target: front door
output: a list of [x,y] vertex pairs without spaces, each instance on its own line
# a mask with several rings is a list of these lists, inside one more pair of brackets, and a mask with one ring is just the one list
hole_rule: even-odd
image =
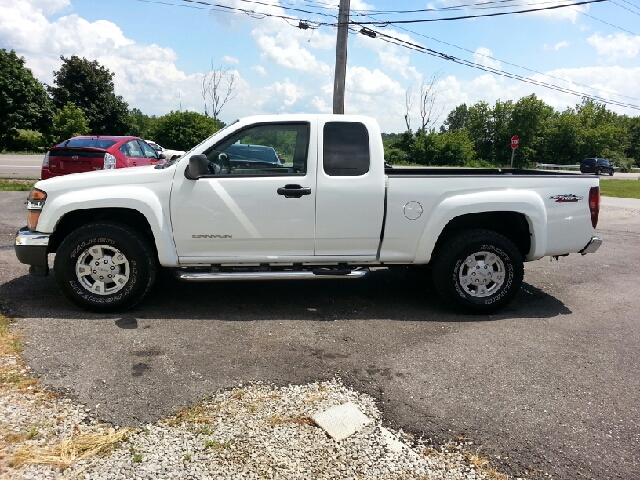
[[[244,262],[273,263],[300,260],[313,256],[315,229],[315,134],[311,135],[308,123],[295,122],[253,125],[233,133],[204,152],[209,162],[210,175],[192,181],[184,177],[182,163],[176,176],[171,197],[171,218],[178,255],[182,264],[207,263],[240,263]],[[242,158],[238,158],[237,151],[242,151]],[[273,156],[264,154],[273,151]]]

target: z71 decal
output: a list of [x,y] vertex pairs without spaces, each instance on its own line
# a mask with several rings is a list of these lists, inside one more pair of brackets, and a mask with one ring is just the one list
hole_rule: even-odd
[[548,197],[551,199],[555,200],[556,203],[577,202],[583,199],[583,197],[574,195],[575,194],[565,194],[563,195],[559,195]]

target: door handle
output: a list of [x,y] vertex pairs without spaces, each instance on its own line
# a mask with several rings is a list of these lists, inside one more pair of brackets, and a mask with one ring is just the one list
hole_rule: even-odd
[[305,195],[311,195],[311,189],[306,187],[302,187],[297,184],[288,184],[283,187],[278,188],[277,191],[278,195],[282,195],[286,198],[299,198]]

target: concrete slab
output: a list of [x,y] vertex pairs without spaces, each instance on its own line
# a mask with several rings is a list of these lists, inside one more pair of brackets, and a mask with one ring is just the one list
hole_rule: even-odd
[[364,415],[354,403],[349,402],[320,412],[315,413],[312,417],[316,424],[325,430],[334,440],[339,441],[344,439],[355,433],[365,426],[373,421],[373,420]]

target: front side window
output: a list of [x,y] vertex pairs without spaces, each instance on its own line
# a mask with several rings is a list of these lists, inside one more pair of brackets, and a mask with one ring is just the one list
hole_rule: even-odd
[[241,175],[260,176],[305,175],[307,167],[307,157],[309,141],[309,123],[279,123],[254,125],[235,133],[204,152],[209,162],[209,171],[211,175]]
[[145,142],[141,140],[138,140],[138,144],[139,144],[144,156],[147,158],[157,158],[157,153],[150,145]]
[[136,158],[144,158],[144,155],[140,146],[136,140],[131,140],[120,147],[120,151],[125,155],[129,157]]
[[327,122],[324,127],[323,154],[323,168],[325,173],[330,176],[360,176],[366,174],[370,168],[369,135],[365,125],[357,122]]

